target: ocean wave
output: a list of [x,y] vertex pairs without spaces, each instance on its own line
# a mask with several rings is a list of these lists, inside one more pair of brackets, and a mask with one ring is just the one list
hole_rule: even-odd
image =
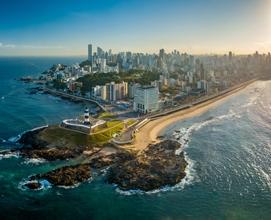
[[30,159],[26,159],[23,163],[24,164],[31,164],[38,165],[42,163],[45,163],[47,161],[45,159],[39,158],[28,158]]
[[194,124],[188,128],[180,128],[179,130],[175,130],[173,134],[172,133],[172,137],[176,140],[181,144],[181,148],[176,150],[176,154],[179,154],[183,149],[187,147],[189,143],[191,138],[190,137],[194,131],[197,131],[204,127],[213,123],[219,122],[219,121],[232,118],[241,118],[241,116],[232,110],[230,109],[228,114],[221,115],[216,117],[212,117],[204,121],[200,122]]
[[7,141],[5,139],[1,138],[0,139],[0,143],[6,143]]
[[65,189],[73,189],[78,187],[83,183],[91,183],[93,179],[91,176],[88,180],[80,183],[75,184],[71,186],[59,185],[57,187]]
[[60,185],[58,186],[57,187],[65,189],[73,189],[78,187],[82,184],[80,183],[76,183],[78,184],[75,184],[71,186]]
[[0,160],[4,159],[15,158],[19,158],[19,152],[14,152],[3,150],[5,151],[0,151]]
[[40,187],[36,189],[33,189],[36,191],[49,189],[53,186],[52,185],[49,181],[45,180],[34,180],[24,179],[20,182],[19,183],[18,188],[21,190],[25,191],[27,190],[31,190],[25,185],[32,183],[39,183],[40,185]]
[[15,143],[19,141],[21,137],[21,135],[22,135],[26,132],[23,133],[13,137],[10,137],[8,140],[8,142]]

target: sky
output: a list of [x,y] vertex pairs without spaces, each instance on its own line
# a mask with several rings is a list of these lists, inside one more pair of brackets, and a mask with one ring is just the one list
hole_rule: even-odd
[[0,0],[0,56],[64,56],[87,55],[87,44],[91,43],[95,49],[97,45],[106,50],[110,49],[114,52],[126,51],[156,53],[163,47],[168,52],[175,49],[193,54],[222,54],[232,51],[236,54],[243,54],[254,53],[257,49],[260,53],[271,51],[271,0]]

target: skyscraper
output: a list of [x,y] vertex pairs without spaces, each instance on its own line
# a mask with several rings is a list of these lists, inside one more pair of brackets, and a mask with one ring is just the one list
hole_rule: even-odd
[[165,50],[164,49],[160,49],[159,54],[159,58],[164,59],[165,54]]
[[93,44],[88,44],[88,61],[90,61],[92,65],[92,45]]
[[104,51],[101,49],[103,48],[97,47],[97,57],[100,58],[104,58]]

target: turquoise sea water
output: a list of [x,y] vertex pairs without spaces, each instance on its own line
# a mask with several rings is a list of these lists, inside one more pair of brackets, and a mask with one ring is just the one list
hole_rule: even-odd
[[[146,219],[271,219],[271,81],[258,82],[238,94],[229,98],[220,105],[197,117],[183,121],[177,122],[163,132],[168,136],[181,140],[186,139],[190,140],[184,150],[189,164],[186,179],[175,187],[165,188],[148,194],[140,192],[121,192],[111,185],[105,183],[103,177],[94,180],[71,189],[57,188],[49,188],[39,191],[22,190],[19,185],[24,179],[33,174],[47,171],[70,162],[40,163],[35,163],[16,157],[4,158],[0,156],[0,219]],[[0,58],[0,149],[15,147],[8,142],[22,132],[43,125],[60,122],[64,118],[77,116],[83,109],[82,104],[75,104],[44,94],[29,95],[26,89],[29,85],[13,80],[23,75],[33,74],[43,71],[54,63],[64,62],[68,64],[73,62],[80,61],[80,58]],[[177,134],[175,130],[181,130]]]

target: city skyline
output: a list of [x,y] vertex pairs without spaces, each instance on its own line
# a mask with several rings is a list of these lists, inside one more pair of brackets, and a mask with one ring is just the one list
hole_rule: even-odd
[[86,45],[91,44],[99,46],[106,50],[112,49],[114,53],[125,51],[152,53],[158,53],[159,48],[163,48],[168,52],[176,50],[193,54],[224,54],[231,50],[236,54],[246,54],[255,52],[266,53],[271,50],[271,17],[269,11],[271,4],[270,0],[227,1],[223,0],[218,2],[213,0],[203,1],[198,0],[186,1],[162,1],[131,1],[127,2],[122,0],[94,1],[81,1],[76,3],[71,1],[48,1],[43,4],[30,0],[23,3],[14,0],[1,3],[0,16],[1,21],[0,28],[0,56],[62,56],[87,55]]

